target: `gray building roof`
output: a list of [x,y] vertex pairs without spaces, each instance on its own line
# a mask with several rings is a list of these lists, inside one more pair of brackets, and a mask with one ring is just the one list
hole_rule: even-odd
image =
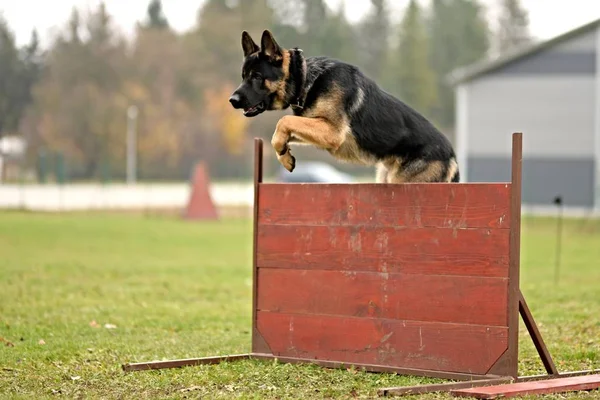
[[496,70],[512,62],[533,54],[540,52],[557,44],[580,35],[598,27],[600,24],[600,18],[596,20],[548,40],[531,44],[523,47],[517,48],[493,58],[488,58],[465,67],[458,68],[450,73],[447,78],[448,83],[455,86]]

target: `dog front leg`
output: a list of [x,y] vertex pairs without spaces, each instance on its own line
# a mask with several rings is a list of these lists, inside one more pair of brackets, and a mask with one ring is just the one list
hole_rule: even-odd
[[291,132],[283,127],[281,122],[284,118],[281,118],[277,125],[271,141],[272,146],[276,153],[277,158],[280,164],[290,172],[294,171],[295,165],[295,157],[291,154],[291,150],[289,144],[291,140]]
[[323,118],[309,118],[289,115],[281,118],[278,123],[274,134],[271,143],[277,155],[278,160],[288,171],[292,172],[295,166],[295,159],[291,154],[289,144],[293,134],[301,141],[329,151],[335,151],[341,146],[344,140],[344,136],[341,129]]

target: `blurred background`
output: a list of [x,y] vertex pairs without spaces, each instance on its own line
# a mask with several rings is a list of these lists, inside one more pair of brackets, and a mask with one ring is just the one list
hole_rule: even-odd
[[[179,207],[189,197],[189,183],[196,163],[203,162],[209,170],[212,194],[218,204],[242,205],[252,201],[251,181],[254,137],[263,137],[268,144],[276,122],[285,112],[264,113],[257,118],[246,119],[226,101],[240,79],[242,52],[240,42],[241,30],[247,30],[258,40],[263,29],[271,29],[282,47],[301,47],[307,56],[326,55],[355,64],[378,83],[435,122],[460,150],[463,165],[470,156],[460,139],[456,87],[459,82],[448,78],[456,71],[493,60],[540,43],[591,22],[600,14],[600,5],[588,1],[480,0],[387,1],[383,0],[238,0],[172,1],[149,0],[107,1],[57,0],[53,2],[0,0],[0,207],[54,209],[120,207]],[[316,166],[313,171],[324,171],[326,181],[373,181],[373,169],[335,162],[327,153],[310,148],[296,149],[298,165]],[[510,129],[525,131],[526,150],[533,147],[526,134],[536,134],[528,121],[502,127],[502,147],[510,151]],[[267,145],[265,156],[267,179],[286,180]],[[509,171],[494,175],[494,164],[475,170],[492,172],[472,177],[482,180],[504,179]],[[594,204],[595,178],[592,161],[592,177],[585,180]],[[551,202],[555,193],[544,194],[544,201]],[[590,206],[589,198],[577,206]],[[491,126],[495,121],[489,118],[483,122]],[[518,97],[524,87],[511,94]]]
[[[301,47],[306,56],[327,55],[357,65],[381,86],[432,120],[456,147],[462,182],[510,181],[512,132],[523,131],[523,208],[520,286],[560,371],[600,370],[600,151],[600,0],[0,0],[0,397],[5,398],[224,398],[374,398],[377,389],[426,382],[392,374],[362,374],[358,369],[322,370],[262,365],[255,361],[216,364],[209,369],[178,369],[158,374],[122,374],[121,363],[248,353],[251,335],[253,260],[272,256],[281,261],[288,246],[253,255],[253,194],[254,137],[264,138],[264,176],[268,182],[374,182],[374,169],[338,162],[327,153],[310,147],[296,147],[297,169],[291,174],[281,170],[269,142],[279,118],[292,111],[267,112],[248,120],[227,101],[241,78],[241,31],[248,30],[256,41],[267,27],[283,47]],[[430,274],[445,262],[461,267],[460,258],[495,271],[508,260],[503,256],[485,258],[487,251],[501,252],[509,243],[504,239],[478,250],[462,242],[448,257],[438,254],[436,237],[419,245],[420,232],[404,255],[381,247],[387,236],[343,223],[326,231],[308,230],[297,243],[326,249],[320,238],[337,243],[332,259],[345,252],[339,238],[351,238],[347,250],[376,264],[388,275],[416,283],[409,260],[434,261]],[[519,373],[534,376],[545,371],[528,334],[519,334]],[[441,304],[441,300],[426,286],[429,304]],[[450,223],[448,239],[463,238]],[[310,253],[294,251],[294,255],[311,262]],[[364,299],[388,298],[368,291]],[[374,304],[371,300],[355,314],[360,315]],[[472,211],[487,215],[486,206]],[[381,262],[376,251],[387,253]]]

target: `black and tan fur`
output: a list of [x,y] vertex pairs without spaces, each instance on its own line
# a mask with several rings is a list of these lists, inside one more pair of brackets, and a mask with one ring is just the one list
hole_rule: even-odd
[[296,165],[290,150],[290,144],[312,145],[327,151],[339,160],[377,166],[376,181],[383,183],[428,182],[459,182],[459,171],[454,151],[449,140],[418,112],[383,90],[355,66],[326,57],[315,57],[305,58],[300,49],[285,49],[279,46],[270,31],[264,30],[260,48],[245,30],[242,34],[242,46],[244,53],[241,83],[229,100],[235,108],[242,108],[246,117],[253,117],[267,110],[282,110],[291,107],[294,115],[287,115],[279,119],[271,142],[279,161],[291,173]]

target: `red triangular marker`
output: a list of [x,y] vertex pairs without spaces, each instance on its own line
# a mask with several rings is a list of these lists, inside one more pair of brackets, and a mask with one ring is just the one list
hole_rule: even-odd
[[210,195],[210,183],[204,162],[199,162],[196,165],[192,182],[191,193],[184,217],[185,219],[194,220],[218,220],[218,213]]

